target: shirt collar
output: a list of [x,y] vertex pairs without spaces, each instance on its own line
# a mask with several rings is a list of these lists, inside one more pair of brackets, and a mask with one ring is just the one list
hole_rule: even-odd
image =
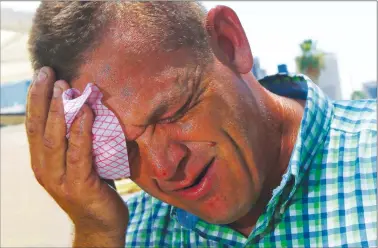
[[[286,209],[287,204],[302,181],[306,171],[314,160],[315,156],[319,151],[325,140],[330,128],[333,115],[333,103],[320,89],[317,85],[313,83],[311,79],[304,75],[277,74],[273,76],[267,77],[260,81],[262,85],[272,92],[282,96],[306,100],[305,108],[297,138],[290,160],[287,171],[283,177],[280,185],[273,191],[273,195],[268,205],[273,212],[278,206],[280,214],[275,215],[279,217]],[[279,82],[284,82],[285,87],[279,87]],[[282,192],[287,192],[283,197]],[[288,90],[287,86],[290,86]]]
[[[288,167],[287,171],[283,176],[281,183],[273,192],[272,197],[267,206],[266,211],[258,220],[254,229],[250,236],[250,238],[267,231],[267,228],[273,219],[281,218],[292,196],[302,181],[306,171],[314,159],[316,154],[323,143],[328,133],[333,113],[333,103],[306,75],[281,74],[277,74],[272,76],[267,76],[259,81],[266,89],[278,95],[297,99],[306,100],[305,108],[297,138]],[[181,225],[186,228],[194,230],[198,222],[202,220],[190,213],[178,208],[172,207],[171,216],[174,219]]]

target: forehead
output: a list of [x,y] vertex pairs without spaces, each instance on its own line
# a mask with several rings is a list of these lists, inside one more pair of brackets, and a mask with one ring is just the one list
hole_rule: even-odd
[[135,54],[131,55],[126,50],[121,47],[116,47],[109,43],[105,43],[92,53],[91,58],[87,62],[80,70],[80,78],[73,83],[73,87],[82,91],[87,83],[91,82],[96,84],[100,89],[104,95],[103,102],[123,117],[139,117],[140,121],[157,108],[178,104],[185,99],[186,96],[190,91],[194,81],[199,81],[200,75],[199,69],[191,55],[191,53],[183,49],[176,51],[168,52],[140,53],[137,57]]

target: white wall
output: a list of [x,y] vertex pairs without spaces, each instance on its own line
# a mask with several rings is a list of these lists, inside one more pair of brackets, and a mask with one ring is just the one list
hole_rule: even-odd
[[1,9],[1,80],[1,84],[20,80],[31,79],[33,72],[29,58],[28,48],[27,50],[28,33],[31,26],[33,13],[15,12],[10,9]]

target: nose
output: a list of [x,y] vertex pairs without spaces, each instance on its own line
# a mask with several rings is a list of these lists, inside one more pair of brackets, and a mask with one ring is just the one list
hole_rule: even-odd
[[143,135],[150,136],[148,139],[144,138],[140,140],[141,141],[140,147],[144,147],[149,158],[150,165],[152,169],[152,178],[153,178],[159,181],[164,181],[171,180],[179,174],[179,169],[183,166],[189,155],[189,150],[187,146],[183,143],[179,141],[172,139],[165,130],[161,130],[154,129],[153,134],[149,134],[148,130],[145,131],[147,132]]
[[140,135],[142,135],[146,128],[144,127],[135,126],[131,125],[126,125],[128,126],[124,129],[123,130],[124,133],[127,141],[133,141],[137,139]]

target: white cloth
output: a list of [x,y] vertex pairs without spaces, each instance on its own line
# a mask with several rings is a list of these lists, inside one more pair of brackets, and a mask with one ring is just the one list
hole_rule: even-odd
[[106,179],[118,179],[130,177],[130,173],[126,141],[125,136],[117,118],[114,113],[102,104],[101,100],[103,95],[97,87],[93,84],[89,83],[82,94],[76,89],[68,89],[63,94],[63,100],[65,117],[67,128],[67,139],[70,135],[71,126],[75,118],[82,106],[86,103],[92,108],[95,117],[92,130],[93,140],[93,147],[92,145],[95,167],[100,177]]

